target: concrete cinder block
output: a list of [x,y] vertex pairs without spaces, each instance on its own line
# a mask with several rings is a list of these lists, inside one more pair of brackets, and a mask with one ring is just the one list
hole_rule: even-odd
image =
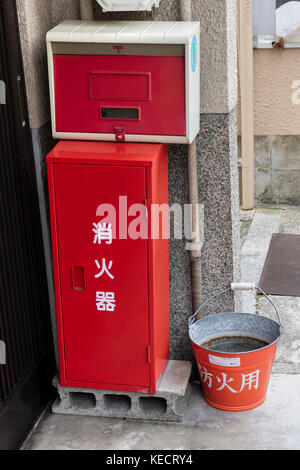
[[190,387],[189,380],[191,373],[191,363],[184,361],[170,361],[160,383],[156,395],[145,394],[129,392],[63,387],[60,386],[58,378],[54,377],[53,384],[57,389],[59,397],[57,398],[52,407],[52,413],[74,415],[110,417],[113,418],[125,418],[155,421],[165,421],[178,422],[182,421],[188,404],[190,393]]

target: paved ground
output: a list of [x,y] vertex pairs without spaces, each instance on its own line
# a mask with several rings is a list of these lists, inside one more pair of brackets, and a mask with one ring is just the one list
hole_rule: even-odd
[[[300,298],[282,297],[273,297],[280,310],[286,332],[280,343],[269,387],[268,399],[262,406],[254,410],[240,413],[229,413],[213,409],[204,402],[199,385],[194,383],[189,408],[182,424],[159,424],[118,419],[81,417],[46,414],[25,444],[23,449],[30,450],[88,449],[119,450],[162,449],[183,450],[210,449],[300,449]],[[288,206],[266,206],[251,213],[241,213],[242,253],[242,281],[258,283],[268,249],[272,233],[283,233],[300,234],[300,208]],[[272,315],[272,310],[265,299],[257,299],[255,295],[246,293],[243,296],[243,311]]]
[[206,404],[202,398],[199,386],[194,386],[189,409],[182,424],[161,424],[104,418],[47,415],[25,447],[27,449],[46,450],[162,450],[239,449],[300,449],[300,404],[299,400],[300,376],[296,375],[273,375],[269,389],[269,398],[260,408],[242,413],[230,413],[217,410]]

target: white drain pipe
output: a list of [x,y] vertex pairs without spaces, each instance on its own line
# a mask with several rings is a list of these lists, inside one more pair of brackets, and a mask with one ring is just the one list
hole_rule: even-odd
[[242,171],[242,206],[244,210],[251,210],[255,207],[254,182],[255,177],[254,162],[254,99],[253,76],[253,41],[252,18],[252,0],[239,0],[238,4],[239,16],[239,62],[240,84],[241,120]]
[[84,20],[93,20],[94,18],[93,4],[93,0],[80,0],[80,11],[81,19]]
[[[197,150],[196,139],[192,144],[188,145],[188,173],[189,195],[189,202],[192,207],[192,232],[195,236],[191,243],[200,244],[200,222],[199,207],[198,184],[198,173]],[[195,312],[200,306],[202,298],[202,283],[201,260],[201,248],[196,249],[191,251],[191,269],[192,291],[193,308]],[[182,21],[192,21],[192,13],[191,0],[180,0],[181,15]]]
[[181,0],[180,3],[181,15],[182,21],[190,21],[192,20],[191,1],[192,0]]

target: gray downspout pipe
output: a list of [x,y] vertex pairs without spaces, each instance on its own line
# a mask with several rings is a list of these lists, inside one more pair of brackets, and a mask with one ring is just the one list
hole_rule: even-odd
[[94,18],[93,4],[93,0],[80,0],[80,11],[81,19],[84,20],[93,20]]
[[[189,202],[192,207],[192,232],[195,236],[191,243],[200,244],[200,224],[198,186],[198,174],[197,151],[196,139],[192,144],[188,145],[188,173],[189,195]],[[196,311],[200,306],[202,298],[202,283],[201,260],[201,249],[196,249],[191,251],[191,270],[192,292],[193,310]],[[181,15],[182,21],[192,21],[192,15],[191,0],[180,0]]]

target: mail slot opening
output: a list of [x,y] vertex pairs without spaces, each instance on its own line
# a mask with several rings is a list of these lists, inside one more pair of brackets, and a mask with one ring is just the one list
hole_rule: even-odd
[[122,119],[139,120],[140,118],[140,109],[138,108],[127,108],[107,107],[102,107],[100,112],[101,118],[102,119]]

